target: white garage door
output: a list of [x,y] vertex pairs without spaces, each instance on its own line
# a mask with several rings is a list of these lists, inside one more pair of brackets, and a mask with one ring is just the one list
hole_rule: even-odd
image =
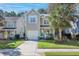
[[31,40],[38,40],[38,31],[28,31],[27,34],[28,39]]

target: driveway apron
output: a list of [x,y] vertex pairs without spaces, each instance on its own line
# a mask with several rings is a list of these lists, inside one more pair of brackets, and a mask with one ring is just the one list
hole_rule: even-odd
[[25,41],[25,43],[24,43],[18,47],[16,48],[21,49],[18,51],[20,51],[22,56],[34,56],[38,54],[36,54],[37,46],[37,41]]

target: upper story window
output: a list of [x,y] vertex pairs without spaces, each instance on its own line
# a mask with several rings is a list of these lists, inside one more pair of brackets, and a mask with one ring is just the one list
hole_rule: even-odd
[[35,17],[31,17],[30,19],[32,20],[29,21],[33,22],[37,22],[35,20]]
[[8,27],[13,27],[13,24],[8,24]]
[[6,21],[5,23],[5,27],[9,27],[12,28],[16,27],[16,26],[15,22]]
[[14,21],[14,27],[16,27],[16,21]]
[[36,19],[38,17],[34,16],[29,16],[28,18],[28,22],[31,23],[36,23],[37,22]]
[[48,26],[48,20],[44,20],[44,24],[47,24]]

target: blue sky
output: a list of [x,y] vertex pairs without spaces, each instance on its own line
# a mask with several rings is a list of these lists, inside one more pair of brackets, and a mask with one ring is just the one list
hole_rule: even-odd
[[1,4],[0,2],[0,9],[1,9],[5,11],[13,11],[17,12],[30,10],[31,9],[35,9],[36,10],[42,8],[48,9],[46,8],[48,8],[48,4],[46,3],[3,3]]

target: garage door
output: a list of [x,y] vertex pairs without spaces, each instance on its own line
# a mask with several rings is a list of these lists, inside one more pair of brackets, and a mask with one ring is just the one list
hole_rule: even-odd
[[27,34],[28,39],[31,40],[38,40],[38,31],[28,31]]

